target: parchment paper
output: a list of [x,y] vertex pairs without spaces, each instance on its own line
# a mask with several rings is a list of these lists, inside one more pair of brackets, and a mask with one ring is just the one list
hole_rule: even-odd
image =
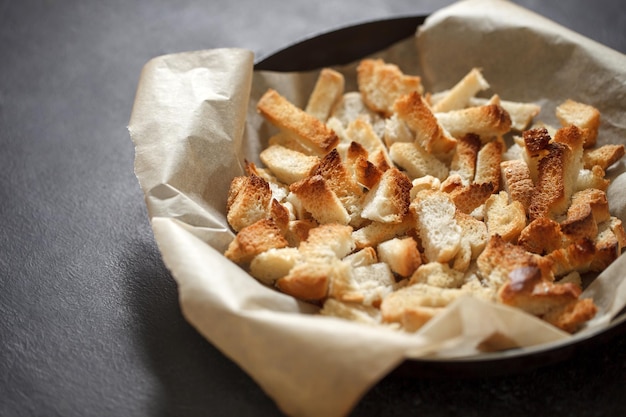
[[[256,101],[270,85],[299,105],[304,105],[318,72],[299,74],[253,73],[253,53],[240,49],[218,49],[169,55],[156,58],[144,65],[128,129],[135,146],[135,171],[143,191],[156,240],[167,266],[178,284],[182,313],[199,332],[249,374],[286,414],[294,416],[346,416],[368,388],[407,358],[452,358],[482,354],[480,346],[503,339],[520,347],[551,346],[572,342],[572,337],[538,319],[502,305],[492,305],[470,297],[463,297],[413,335],[317,315],[317,308],[263,286],[221,255],[233,237],[225,218],[226,195],[232,177],[243,174],[243,158],[256,161],[271,129],[255,112]],[[599,107],[603,118],[599,141],[603,143],[623,143],[626,131],[626,57],[504,0],[467,0],[434,13],[413,37],[375,55],[400,65],[404,72],[421,75],[429,92],[449,88],[474,66],[481,67],[494,92],[504,99],[539,102],[544,108],[538,119],[553,122],[555,105],[570,97]],[[625,261],[623,256],[591,284],[584,296],[592,296],[601,309],[597,319],[573,338],[581,338],[601,330],[626,303],[626,282],[621,279]],[[609,194],[612,212],[624,220],[626,209],[622,176],[615,179]],[[354,64],[339,68],[348,79],[347,88],[354,88]],[[611,171],[613,176],[620,172],[621,165]]]

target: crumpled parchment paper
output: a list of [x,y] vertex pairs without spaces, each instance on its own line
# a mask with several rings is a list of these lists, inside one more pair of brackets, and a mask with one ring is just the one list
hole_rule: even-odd
[[[458,358],[481,354],[480,345],[504,339],[521,349],[570,343],[573,338],[589,337],[602,330],[626,303],[626,280],[622,280],[623,256],[589,286],[583,296],[592,296],[601,309],[598,317],[574,337],[520,311],[467,297],[458,300],[414,335],[316,315],[318,309],[262,285],[221,255],[234,236],[227,223],[225,213],[227,191],[232,177],[243,174],[243,159],[258,161],[258,153],[265,146],[269,127],[255,111],[256,100],[271,86],[294,102],[303,107],[318,72],[296,73],[253,72],[253,54],[247,50],[233,48],[189,52],[158,57],[144,65],[129,125],[129,133],[135,145],[135,172],[142,188],[155,237],[165,263],[178,284],[181,308],[187,320],[208,340],[247,372],[287,415],[295,416],[345,416],[371,386],[407,358]],[[599,143],[624,143],[626,130],[626,57],[505,0],[465,0],[432,14],[413,37],[375,54],[399,65],[407,73],[421,75],[428,92],[449,88],[473,67],[482,67],[485,78],[502,99],[537,102],[544,108],[537,118],[554,124],[554,107],[568,97],[599,107],[603,119]],[[626,219],[626,197],[623,192],[624,176],[618,176],[608,192],[612,213]],[[346,74],[348,88],[354,85],[354,64],[336,68]]]

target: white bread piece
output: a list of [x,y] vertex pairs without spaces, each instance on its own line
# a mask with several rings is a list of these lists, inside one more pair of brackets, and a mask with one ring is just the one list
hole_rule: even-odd
[[504,241],[516,243],[521,232],[526,226],[526,212],[521,202],[515,200],[509,201],[509,195],[504,190],[496,194],[491,195],[485,203],[484,217],[484,221],[487,226],[487,229],[490,236],[497,235],[501,236]]
[[537,168],[538,174],[535,191],[532,196],[528,211],[530,221],[538,217],[545,217],[554,218],[566,212],[572,195],[576,189],[579,175],[583,166],[582,157],[582,131],[574,125],[558,129],[554,140],[546,145],[547,154],[540,159]]
[[576,192],[591,188],[599,189],[605,192],[610,184],[610,180],[605,177],[606,173],[600,166],[596,165],[589,169],[580,169],[576,182],[575,189],[574,191]]
[[530,203],[531,197],[534,191],[534,184],[531,178],[529,169],[525,161],[518,159],[502,161],[500,164],[501,177],[503,186],[503,191],[507,192],[511,200],[520,202],[526,211]]
[[392,271],[386,263],[379,262],[369,265],[351,268],[349,274],[335,276],[331,282],[329,293],[329,297],[337,299],[344,302],[359,302],[366,306],[379,306],[384,296],[394,291],[395,287],[395,282]]
[[597,226],[599,231],[595,241],[595,255],[589,267],[590,270],[599,272],[605,269],[621,255],[623,249],[626,245],[626,234],[621,220],[612,216],[609,220],[601,223]]
[[379,262],[379,260],[376,251],[373,247],[366,247],[346,256],[341,261],[346,262],[353,267],[358,267],[370,265]]
[[315,220],[321,224],[330,223],[337,223],[347,225],[351,220],[351,216],[343,205],[341,201],[329,186],[321,175],[313,175],[290,185],[290,191],[297,196],[303,207]]
[[449,176],[458,175],[461,180],[461,184],[465,186],[470,184],[474,179],[476,172],[477,160],[481,145],[480,139],[477,135],[469,134],[458,139],[458,142],[450,164],[450,169]]
[[369,108],[376,112],[380,113],[387,117],[393,113],[393,106],[395,101],[400,97],[406,94],[414,92],[418,94],[422,94],[423,90],[420,77],[416,76],[405,75],[397,65],[387,63],[380,59],[362,59],[357,68],[357,80],[358,88],[361,93],[363,100]]
[[421,257],[417,243],[412,237],[405,237],[403,238],[394,238],[379,244],[376,249],[378,259],[388,264],[393,272],[404,278],[411,276],[421,264]]
[[382,137],[385,125],[385,119],[376,112],[370,109],[363,101],[361,93],[357,91],[349,91],[344,93],[334,108],[328,120],[327,124],[330,128],[330,121],[333,120],[332,128],[340,124],[345,129],[353,121],[358,118],[366,121],[370,123],[378,135]]
[[559,223],[551,219],[540,217],[530,222],[522,231],[518,240],[518,245],[529,252],[541,255],[545,255],[561,248],[565,243],[565,238],[561,232]]
[[455,218],[462,231],[462,241],[468,243],[470,250],[470,255],[472,260],[476,259],[484,249],[489,238],[488,230],[485,222],[475,218],[473,216],[457,211],[455,214]]
[[356,142],[351,142],[347,149],[345,156],[346,164],[351,172],[356,182],[360,184],[364,187],[371,190],[380,180],[384,171],[377,167],[375,164],[368,160],[369,155],[366,149],[360,144]]
[[401,288],[386,296],[383,300],[380,307],[383,323],[397,323],[401,325],[402,329],[408,332],[415,332],[450,303],[466,293],[464,290],[454,288],[442,288],[419,283]]
[[374,221],[356,230],[354,230],[352,234],[357,248],[361,249],[369,246],[374,247],[384,241],[397,237],[403,236],[408,232],[416,228],[416,224],[413,216],[410,212],[401,223],[383,223]]
[[254,258],[250,264],[250,274],[259,281],[267,285],[273,286],[276,280],[287,275],[292,268],[298,263],[303,261],[303,257],[296,247],[285,247],[284,248],[276,249],[273,248],[261,253]]
[[393,113],[391,117],[385,119],[385,128],[383,136],[383,139],[387,147],[390,147],[393,143],[400,142],[411,142],[415,139],[415,135],[409,128],[405,122],[400,119],[396,113]]
[[320,154],[325,154],[337,145],[339,140],[335,132],[330,129],[321,121],[294,105],[276,91],[272,89],[269,89],[261,98],[257,104],[257,108],[264,118],[281,130],[288,132],[309,147],[315,150]]
[[410,130],[414,132],[415,136],[415,141],[428,152],[443,158],[449,154],[456,146],[456,140],[440,123],[422,96],[415,92],[400,97],[395,103],[393,108],[399,119],[406,123]]
[[428,175],[412,180],[412,186],[410,194],[410,200],[413,201],[418,193],[423,190],[431,190],[436,191],[441,189],[441,181],[437,178],[431,175]]
[[320,160],[317,156],[307,155],[280,145],[270,145],[260,153],[260,158],[263,163],[279,181],[285,184],[291,184],[301,180],[309,176],[312,170],[319,164]]
[[587,148],[594,146],[597,140],[597,136],[600,124],[600,113],[598,109],[590,105],[568,99],[556,108],[556,114],[557,118],[563,127],[574,125],[585,130],[584,137],[584,147]]
[[443,181],[448,176],[449,170],[445,163],[440,160],[435,156],[429,153],[418,143],[397,142],[391,145],[389,152],[392,161],[401,168],[406,171],[407,175],[412,179],[420,178],[427,175],[431,175]]
[[446,193],[435,191],[421,191],[417,196],[415,200],[411,203],[411,207],[415,214],[417,223],[417,227],[427,262],[447,262],[454,258],[460,247],[462,231],[456,220],[455,216],[456,206]]
[[491,183],[495,186],[493,192],[498,191],[500,183],[500,164],[502,160],[502,154],[504,147],[502,143],[498,141],[492,141],[483,145],[477,155],[476,164],[476,170],[474,179],[474,183],[480,184],[487,183]]
[[288,246],[288,242],[282,234],[280,229],[275,223],[273,219],[262,219],[249,226],[245,227],[239,231],[224,253],[225,257],[240,265],[247,266],[253,259],[257,255],[273,248],[282,248]]
[[[506,100],[499,100],[499,103],[509,115],[512,123],[510,129],[522,132],[521,131],[525,130],[531,123],[534,117],[538,115],[542,107],[534,103],[517,102]],[[474,97],[470,99],[470,106],[481,106],[487,104],[494,99],[487,99]]]
[[576,193],[572,196],[571,203],[567,211],[566,218],[560,224],[561,231],[569,240],[574,241],[584,238],[594,239],[598,233],[598,225],[610,219],[608,200],[605,192],[601,190],[590,188]]
[[412,185],[408,177],[403,173],[394,167],[384,172],[379,183],[367,193],[364,199],[361,214],[362,218],[384,223],[401,223],[408,213],[410,202],[410,192]]
[[489,88],[489,84],[482,75],[481,70],[477,68],[473,68],[454,86],[450,89],[444,97],[435,104],[432,107],[433,112],[445,112],[465,108],[469,103],[471,98],[481,91]]
[[244,228],[251,225],[257,221],[269,217],[270,213],[270,205],[272,198],[272,193],[269,184],[265,180],[255,175],[235,177],[231,182],[227,199],[227,220],[229,224],[235,231],[239,231]]
[[504,108],[496,104],[492,104],[481,106],[449,111],[450,112],[434,113],[439,124],[453,137],[458,138],[470,133],[478,135],[483,143],[489,142],[495,137],[503,135],[509,132],[511,128],[511,118]]
[[258,176],[262,178],[267,181],[270,187],[272,194],[272,198],[277,200],[279,202],[284,203],[284,201],[289,192],[288,186],[280,181],[273,175],[269,169],[265,168],[260,168],[256,166],[253,162],[245,160],[245,171],[249,176],[254,175]]
[[323,224],[310,230],[307,238],[299,247],[300,252],[308,259],[316,258],[325,259],[342,259],[355,250],[355,243],[352,234],[353,229],[351,227],[338,224]]
[[410,278],[409,285],[413,285],[419,283],[442,288],[460,288],[465,282],[464,278],[465,274],[453,269],[447,264],[436,262],[430,262],[420,266]]
[[379,309],[371,306],[365,306],[360,303],[343,302],[332,298],[326,299],[322,308],[319,313],[324,316],[335,317],[366,325],[376,326],[381,324],[381,317]]
[[341,202],[349,214],[351,218],[350,224],[356,224],[360,218],[360,213],[362,209],[362,202],[364,195],[363,189],[357,181],[349,168],[342,160],[337,150],[334,149],[324,156],[316,168],[313,170],[312,175],[319,175],[323,177],[327,185],[331,189]]
[[350,266],[334,258],[327,259],[321,258],[310,258],[301,263],[297,263],[289,272],[287,275],[276,280],[275,284],[278,289],[283,292],[301,300],[314,301],[324,300],[328,296],[330,285],[333,280],[341,280],[350,274]]
[[375,166],[384,171],[393,165],[389,156],[386,148],[381,138],[377,135],[372,126],[369,122],[361,118],[357,118],[349,124],[345,131],[348,140],[356,142],[362,145],[368,153],[368,160],[372,162]]
[[332,110],[344,93],[345,81],[344,76],[339,72],[329,68],[325,68],[321,70],[313,90],[310,95],[306,106],[305,111],[323,122],[326,122]]

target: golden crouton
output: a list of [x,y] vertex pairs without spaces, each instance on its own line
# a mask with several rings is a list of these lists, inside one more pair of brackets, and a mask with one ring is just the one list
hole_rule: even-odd
[[357,68],[357,78],[358,88],[361,93],[364,102],[373,110],[387,116],[391,115],[393,111],[393,104],[400,96],[414,92],[421,95],[423,90],[420,77],[405,75],[396,65],[387,63],[380,59],[364,59],[359,64]]
[[325,154],[337,145],[339,140],[335,132],[330,129],[322,122],[315,117],[305,112],[294,105],[273,89],[269,89],[261,98],[257,105],[259,112],[269,121],[280,129],[289,132],[300,140],[305,144],[321,154]]
[[342,74],[330,68],[325,68],[321,70],[313,90],[310,95],[307,104],[305,108],[305,112],[315,117],[321,121],[326,122],[336,104],[342,96],[344,92],[345,81]]
[[587,148],[594,146],[596,143],[598,131],[600,123],[600,114],[599,110],[590,105],[585,104],[568,99],[557,107],[556,111],[556,115],[563,127],[574,125],[585,130],[584,147]]

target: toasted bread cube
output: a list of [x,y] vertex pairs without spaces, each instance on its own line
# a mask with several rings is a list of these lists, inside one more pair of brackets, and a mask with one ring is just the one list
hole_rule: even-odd
[[565,238],[560,229],[559,223],[551,219],[543,217],[539,217],[528,224],[522,231],[517,244],[529,252],[541,255],[545,255],[563,247]]
[[475,96],[479,91],[488,89],[489,85],[478,68],[473,68],[470,72],[463,77],[456,85],[449,90],[447,94],[432,107],[433,112],[445,112],[465,108],[468,104],[471,98]]
[[235,177],[231,183],[227,201],[227,221],[235,231],[239,231],[246,227],[251,225],[259,220],[269,217],[272,198],[272,192],[268,183],[260,177],[255,175]]
[[453,150],[456,144],[456,140],[443,128],[422,96],[415,92],[401,97],[394,103],[394,110],[400,119],[405,122],[410,129],[415,133],[415,141],[426,150],[426,152],[441,156],[446,155]]
[[377,167],[383,171],[392,166],[392,163],[382,139],[377,135],[370,123],[363,119],[357,118],[349,124],[346,130],[346,135],[349,140],[360,144],[364,147],[368,154],[368,159]]
[[502,178],[503,190],[507,192],[511,200],[520,202],[524,208],[524,210],[527,210],[530,203],[531,197],[534,191],[534,184],[531,178],[529,169],[526,163],[522,160],[508,160],[500,163],[501,177]]
[[285,184],[291,184],[301,180],[309,176],[313,169],[319,164],[320,160],[317,156],[310,156],[294,150],[278,145],[271,145],[263,150],[260,154],[260,159],[276,177],[280,181]]
[[288,132],[301,141],[307,146],[315,150],[320,154],[325,154],[337,145],[339,140],[335,132],[315,117],[307,113],[290,102],[273,89],[269,89],[261,98],[257,104],[258,111],[269,121],[280,129]]
[[325,68],[321,70],[316,83],[305,108],[305,112],[312,115],[321,121],[326,122],[332,110],[344,93],[345,80],[342,74],[330,68]]
[[[510,116],[511,120],[511,129],[521,132],[527,128],[531,123],[534,117],[538,115],[542,108],[538,104],[511,101],[507,100],[498,100],[498,102]],[[480,106],[493,103],[494,96],[491,99],[475,98],[470,99],[470,106]]]
[[509,203],[509,197],[506,192],[502,191],[500,193],[491,195],[485,203],[484,218],[490,236],[497,234],[501,236],[504,241],[511,242],[516,242],[521,232],[526,226],[526,214],[523,205],[519,202],[514,200]]
[[408,177],[396,168],[391,168],[384,172],[379,183],[367,193],[364,199],[361,217],[367,219],[384,223],[401,223],[408,213],[410,202],[410,192],[412,185]]
[[292,268],[304,259],[296,247],[285,247],[277,249],[273,248],[259,254],[253,259],[250,265],[250,274],[261,282],[267,285],[274,285],[275,281],[287,275]]
[[498,191],[500,182],[500,164],[502,160],[503,144],[497,140],[484,144],[477,155],[476,164],[476,171],[474,179],[474,182],[478,184],[487,183],[491,183],[495,186],[493,192]]
[[453,157],[450,164],[450,176],[458,175],[460,177],[462,185],[469,185],[474,179],[476,173],[478,154],[480,150],[481,146],[480,138],[477,135],[469,134],[459,138]]
[[417,196],[415,200],[411,203],[411,207],[415,214],[417,222],[417,226],[424,250],[425,257],[428,262],[447,262],[454,258],[459,249],[462,235],[462,231],[456,220],[455,215],[456,207],[448,195],[442,192],[432,191],[421,191]]
[[595,166],[599,166],[604,170],[608,169],[612,165],[623,157],[625,153],[625,148],[623,144],[615,145],[609,144],[611,145],[606,145],[592,149],[586,149],[583,153],[584,168],[591,169]]
[[421,257],[417,243],[412,237],[406,237],[404,238],[394,238],[379,244],[376,250],[380,261],[387,263],[393,272],[403,277],[410,277],[421,264]]
[[294,183],[290,187],[290,191],[296,195],[305,210],[312,215],[313,218],[321,224],[328,223],[337,223],[347,225],[350,221],[350,215],[334,192],[330,188],[321,175],[315,175]]
[[393,113],[393,106],[395,101],[403,95],[414,92],[418,94],[422,94],[423,88],[421,82],[421,78],[417,76],[411,76],[403,74],[399,67],[393,64],[386,63],[380,59],[364,59],[359,64],[357,68],[357,78],[358,88],[361,93],[363,100],[369,108],[388,117]]
[[449,170],[446,164],[433,155],[429,153],[418,143],[396,142],[390,148],[389,154],[394,163],[403,169],[411,179],[415,179],[423,177],[427,175],[431,175],[441,180],[445,179],[448,175]]
[[503,107],[494,104],[477,107],[474,107],[435,114],[437,120],[442,127],[453,137],[458,138],[470,133],[478,135],[483,143],[489,142],[495,137],[503,135],[510,131],[512,122],[510,116]]
[[563,127],[574,125],[585,130],[584,147],[587,148],[594,146],[596,144],[598,131],[600,124],[600,114],[599,110],[592,106],[568,99],[557,107],[556,112],[557,117]]
[[240,230],[225,252],[226,257],[236,263],[242,265],[248,265],[253,259],[257,255],[273,248],[282,248],[288,246],[288,242],[281,233],[281,231],[272,219],[262,219]]

